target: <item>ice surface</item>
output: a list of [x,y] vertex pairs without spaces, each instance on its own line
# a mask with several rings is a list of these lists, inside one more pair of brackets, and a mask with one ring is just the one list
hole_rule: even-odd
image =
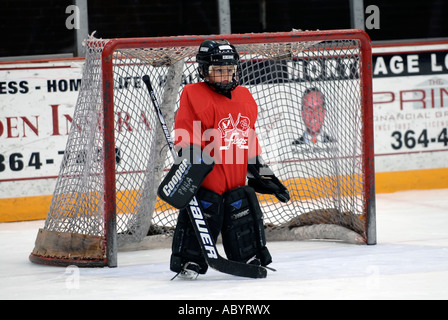
[[32,263],[27,259],[34,246],[38,228],[43,226],[44,221],[38,221],[0,224],[0,299],[153,299],[157,300],[200,299],[262,300],[267,299],[297,300],[302,299],[448,299],[448,189],[437,190],[410,191],[387,194],[377,194],[376,199],[378,244],[373,246],[357,245],[324,241],[292,242],[272,242],[268,245],[274,260],[272,265],[278,272],[269,272],[267,279],[246,279],[219,273],[213,270],[193,281],[170,280],[174,274],[169,269],[170,249],[158,249],[118,253],[118,268],[72,268],[43,266]]

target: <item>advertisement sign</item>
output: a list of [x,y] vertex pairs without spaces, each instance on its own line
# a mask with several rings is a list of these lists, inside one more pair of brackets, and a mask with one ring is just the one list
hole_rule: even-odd
[[45,217],[49,204],[64,153],[66,142],[81,81],[82,65],[83,60],[62,60],[57,62],[11,64],[0,64],[0,207],[1,221],[27,220],[35,218],[37,210],[39,218]]
[[441,49],[426,51],[415,51],[417,48],[407,48],[414,50],[377,54],[373,55],[374,75],[374,84],[373,89],[376,167],[377,171],[395,171],[444,168],[448,166],[447,156],[448,152],[448,47]]

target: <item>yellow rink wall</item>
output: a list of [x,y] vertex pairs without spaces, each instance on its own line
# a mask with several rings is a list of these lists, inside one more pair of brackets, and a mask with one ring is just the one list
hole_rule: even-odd
[[[399,191],[421,189],[439,189],[448,188],[448,168],[443,168],[439,169],[432,169],[409,171],[385,172],[376,173],[375,178],[376,188],[376,193],[391,193]],[[15,198],[0,199],[0,222],[9,222],[33,220],[42,220],[46,218],[51,201],[52,196],[47,195],[45,196],[19,197]]]

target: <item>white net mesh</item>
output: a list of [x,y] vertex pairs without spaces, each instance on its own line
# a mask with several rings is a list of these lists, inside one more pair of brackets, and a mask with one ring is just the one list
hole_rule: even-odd
[[[362,115],[360,76],[362,57],[357,39],[340,41],[303,41],[280,43],[237,44],[235,48],[240,52],[242,70],[241,85],[248,87],[258,104],[257,134],[262,147],[264,160],[289,189],[291,201],[285,205],[270,196],[259,196],[269,237],[276,239],[338,238],[349,241],[366,241],[365,166],[363,162],[363,128],[366,120]],[[149,235],[160,234],[169,235],[175,226],[178,212],[156,198],[156,189],[164,174],[171,166],[170,154],[147,91],[141,79],[143,75],[149,74],[156,95],[168,124],[172,126],[183,85],[200,81],[196,68],[195,57],[198,45],[173,47],[117,49],[113,55],[113,76],[116,202],[116,224],[119,246],[140,242]],[[81,88],[63,161],[45,226],[40,232],[66,234],[72,239],[74,234],[103,239],[105,235],[104,154],[104,128],[101,54],[107,41],[92,38],[87,41],[87,52]],[[325,98],[326,113],[321,137],[314,143],[301,138],[306,129],[302,116],[302,99],[306,90],[312,88],[319,89]],[[65,248],[56,253],[46,249],[49,240],[38,237],[33,255],[61,258],[77,256]],[[105,251],[100,239],[99,251]]]

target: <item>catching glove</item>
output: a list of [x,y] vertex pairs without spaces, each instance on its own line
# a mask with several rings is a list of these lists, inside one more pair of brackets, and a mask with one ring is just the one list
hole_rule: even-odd
[[248,180],[248,185],[253,188],[257,192],[263,194],[272,194],[276,196],[278,200],[285,203],[289,201],[290,199],[289,193],[287,189],[274,174],[270,168],[265,164],[261,156],[257,156],[255,159],[251,159],[248,164],[247,176]]

